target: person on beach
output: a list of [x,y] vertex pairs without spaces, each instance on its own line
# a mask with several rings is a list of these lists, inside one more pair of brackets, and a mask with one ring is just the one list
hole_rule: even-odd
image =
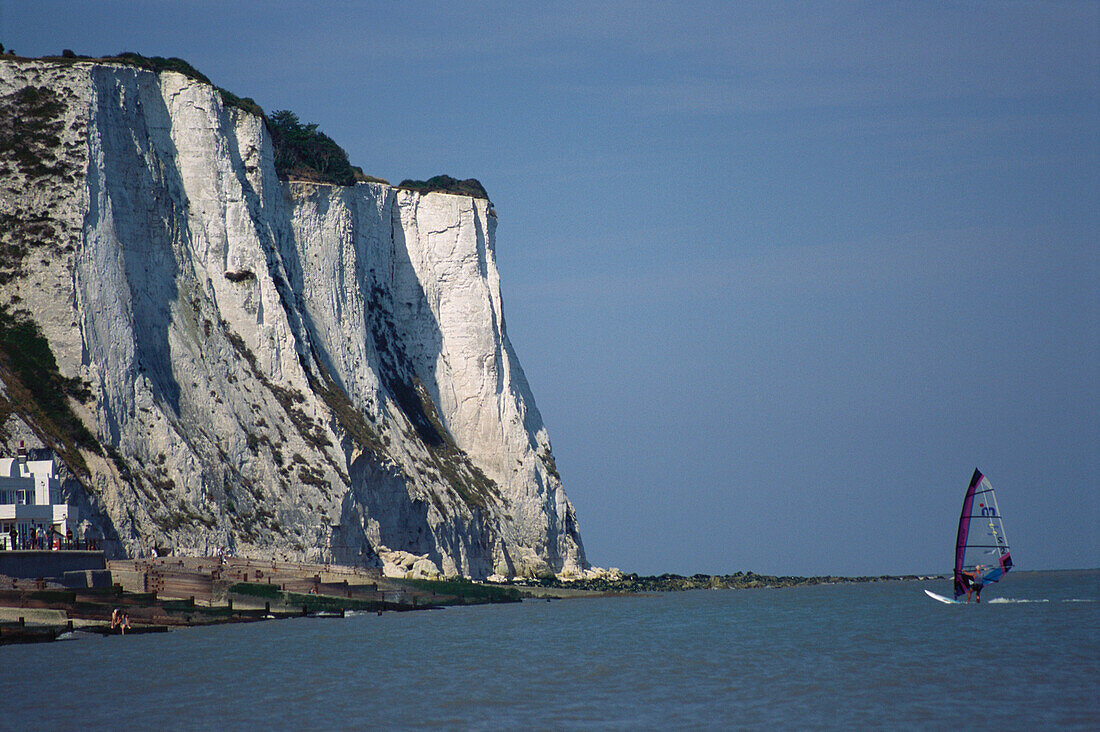
[[122,634],[125,634],[126,630],[130,628],[130,624],[128,614],[124,612],[121,617],[119,626]]
[[115,607],[112,611],[111,616],[110,627],[112,630],[118,627],[120,620],[120,613],[119,608]]

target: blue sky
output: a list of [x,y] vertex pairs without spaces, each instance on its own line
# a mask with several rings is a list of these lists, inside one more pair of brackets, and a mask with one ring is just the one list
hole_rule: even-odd
[[1100,3],[609,3],[506,3],[16,2],[0,1],[0,42],[22,54],[136,52],[185,58],[220,85],[271,110],[290,108],[337,140],[366,172],[394,181],[443,174],[481,179],[500,213],[497,243],[509,333],[535,392],[592,563],[640,572],[897,573],[949,570],[959,507],[972,469],[978,465],[996,485],[1018,568],[1100,567]]

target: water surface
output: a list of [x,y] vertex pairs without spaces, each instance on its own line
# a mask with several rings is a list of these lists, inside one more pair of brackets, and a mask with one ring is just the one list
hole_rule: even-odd
[[948,595],[949,582],[899,582],[762,590],[728,590],[486,606],[330,619],[301,619],[177,630],[168,634],[83,639],[42,645],[0,647],[0,728],[60,727],[81,728],[404,728],[424,726],[635,729],[659,727],[943,727],[1023,729],[1037,725],[1096,729],[1100,724],[1100,572],[1017,573],[986,589],[981,606],[947,606],[923,596],[924,587]]

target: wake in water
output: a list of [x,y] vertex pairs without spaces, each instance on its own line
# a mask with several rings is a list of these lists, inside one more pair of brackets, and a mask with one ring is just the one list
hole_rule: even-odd
[[[1047,603],[1051,600],[1045,599],[1023,599],[1001,598],[994,598],[987,601],[990,604],[1019,604],[1042,603]],[[1066,603],[1089,603],[1096,602],[1096,599],[1078,598],[1067,598],[1060,601]]]

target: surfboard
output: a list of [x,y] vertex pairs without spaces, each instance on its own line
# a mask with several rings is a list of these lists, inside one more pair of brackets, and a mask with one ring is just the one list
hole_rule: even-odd
[[934,599],[943,603],[950,604],[963,604],[958,601],[935,593],[928,590],[924,590],[925,594]]

